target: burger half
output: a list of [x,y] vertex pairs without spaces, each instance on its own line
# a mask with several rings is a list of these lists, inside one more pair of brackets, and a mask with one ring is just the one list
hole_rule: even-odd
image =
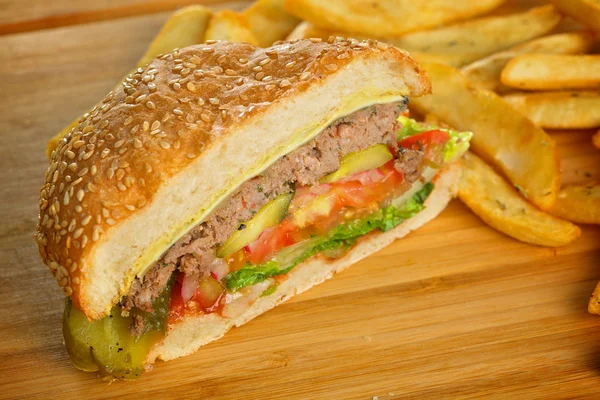
[[421,69],[405,52],[374,41],[334,39],[281,42],[265,50],[248,44],[212,42],[167,53],[127,77],[121,86],[81,120],[53,152],[40,197],[40,217],[36,237],[40,254],[67,296],[63,325],[65,341],[74,366],[85,371],[99,371],[117,378],[135,378],[157,359],[169,360],[188,354],[280,303],[317,284],[434,218],[455,194],[460,171],[456,162],[467,149],[470,134],[420,126],[404,115],[409,97],[430,93],[430,83]]

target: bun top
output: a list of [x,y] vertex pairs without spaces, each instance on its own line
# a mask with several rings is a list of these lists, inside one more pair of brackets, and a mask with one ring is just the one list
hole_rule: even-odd
[[[429,83],[415,63],[404,52],[379,42],[333,39],[326,42],[316,39],[279,43],[265,49],[246,44],[211,41],[160,56],[144,68],[139,68],[125,79],[119,89],[108,94],[101,104],[84,116],[76,127],[62,139],[52,155],[40,196],[40,215],[36,237],[41,258],[48,266],[67,295],[72,295],[76,305],[90,317],[101,316],[102,310],[85,312],[90,305],[104,295],[95,294],[85,301],[79,294],[86,279],[94,279],[88,273],[100,259],[91,262],[92,254],[120,225],[135,236],[135,230],[123,224],[152,204],[158,191],[176,175],[222,145],[231,136],[258,118],[272,112],[275,103],[290,104],[311,88],[319,87],[354,61],[370,59],[385,59],[402,67],[397,74],[410,75],[402,91],[418,95],[429,92]],[[116,269],[127,271],[126,278],[112,289],[110,303],[122,294],[141,267],[134,267],[120,255],[143,252],[144,243],[137,243],[126,248],[113,244],[110,249],[120,267],[103,267],[105,275],[115,273]],[[162,246],[167,246],[182,234],[180,227],[171,231]],[[155,227],[161,225],[160,217],[153,210]],[[300,110],[294,110],[295,118],[303,118]],[[220,191],[216,183],[208,191]],[[213,173],[204,166],[204,174]],[[105,257],[104,262],[114,262]]]

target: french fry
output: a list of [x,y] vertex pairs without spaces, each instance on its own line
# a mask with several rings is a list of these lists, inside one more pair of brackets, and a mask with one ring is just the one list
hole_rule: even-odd
[[224,10],[214,14],[210,20],[205,35],[205,40],[221,40],[233,42],[246,42],[251,44],[258,45],[258,41],[253,34],[249,24],[245,16],[236,12],[229,10]]
[[138,62],[137,67],[145,66],[158,55],[170,52],[176,48],[181,48],[196,44],[203,42],[204,35],[211,17],[212,13],[208,8],[198,5],[194,5],[176,11],[167,21],[158,34],[149,46],[146,52]]
[[567,221],[562,220],[539,210],[521,197],[514,188],[510,185],[488,165],[478,157],[471,153],[467,153],[464,158],[464,165],[462,178],[459,184],[458,196],[468,207],[486,223],[497,230],[523,242],[542,246],[557,247],[566,245],[580,236],[581,232],[577,226]]
[[600,32],[600,2],[597,0],[551,0],[561,11],[588,26]]
[[560,21],[561,17],[553,6],[544,6],[522,13],[480,18],[433,30],[413,33],[402,36],[392,40],[385,40],[410,52],[417,52],[460,56],[462,66],[489,55],[543,35],[552,30]]
[[568,33],[556,34],[543,37],[530,41],[514,47],[508,50],[493,54],[480,60],[474,62],[462,68],[462,72],[471,82],[475,86],[481,89],[491,90],[501,94],[511,89],[503,85],[500,81],[500,75],[509,60],[521,54],[531,53],[554,54],[580,54],[589,51],[594,41],[594,36],[586,32],[570,32]]
[[[171,15],[152,42],[145,53],[137,63],[137,68],[145,65],[159,54],[169,52],[175,49],[184,47],[202,42],[206,28],[212,12],[203,6],[195,5],[180,9]],[[75,119],[68,125],[50,139],[47,144],[46,149],[46,156],[50,158],[53,150],[57,147],[60,140],[78,124],[82,116]]]
[[396,36],[405,33],[429,28],[479,15],[491,10],[500,5],[505,0],[479,0],[475,2],[467,0],[326,0],[285,0],[285,8],[293,14],[318,26],[333,30],[358,32],[367,35],[371,35],[375,32],[380,36]]
[[600,55],[558,55],[536,54],[523,54],[509,61],[501,74],[501,82],[510,87],[523,90],[549,90],[572,89],[600,89]]
[[592,138],[592,142],[594,146],[598,149],[600,149],[600,130],[594,134]]
[[551,209],[560,188],[560,178],[558,160],[555,142],[541,129],[492,92],[478,90],[470,86],[469,81],[457,70],[444,64],[423,64],[432,82],[433,94],[411,100],[411,105],[422,115],[432,113],[438,116],[445,122],[461,131],[470,131],[475,133],[470,145],[473,151],[502,171],[513,184],[531,201],[543,210]]
[[285,11],[283,4],[285,0],[258,0],[243,12],[248,22],[251,31],[261,47],[267,47],[273,44],[275,41],[284,39],[294,28],[300,22],[297,18]]
[[574,222],[585,224],[600,224],[600,183],[587,183],[589,184],[572,185],[568,185],[562,188],[557,198],[556,202],[550,211],[554,215],[560,218]]
[[598,283],[589,301],[588,306],[588,312],[592,314],[596,314],[600,315],[600,283]]
[[503,96],[504,100],[510,104],[521,113],[529,118],[539,127],[550,129],[587,129],[600,127],[600,93],[587,91],[558,91],[556,92],[520,93]]

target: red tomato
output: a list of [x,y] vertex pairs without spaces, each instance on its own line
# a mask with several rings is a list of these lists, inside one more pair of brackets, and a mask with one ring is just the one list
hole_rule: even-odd
[[244,250],[247,254],[246,259],[254,265],[267,261],[270,255],[278,251],[282,248],[296,243],[294,236],[290,234],[298,229],[291,221],[286,219],[280,224],[266,230],[259,236],[257,240],[244,248]]
[[407,137],[398,142],[400,146],[409,149],[416,149],[414,150],[426,149],[428,146],[436,144],[444,144],[451,138],[447,132],[440,130],[432,130]]

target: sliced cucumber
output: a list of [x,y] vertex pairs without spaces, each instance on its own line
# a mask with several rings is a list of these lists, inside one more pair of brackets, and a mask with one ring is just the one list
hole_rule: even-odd
[[351,153],[342,158],[340,168],[334,172],[324,177],[320,181],[320,183],[327,183],[334,182],[360,172],[362,172],[379,167],[390,161],[393,157],[386,145],[378,144],[363,150]]
[[252,219],[242,224],[217,250],[217,256],[223,258],[230,255],[256,240],[261,233],[266,229],[270,228],[279,224],[286,216],[293,193],[287,193],[279,196],[262,207],[255,215]]

